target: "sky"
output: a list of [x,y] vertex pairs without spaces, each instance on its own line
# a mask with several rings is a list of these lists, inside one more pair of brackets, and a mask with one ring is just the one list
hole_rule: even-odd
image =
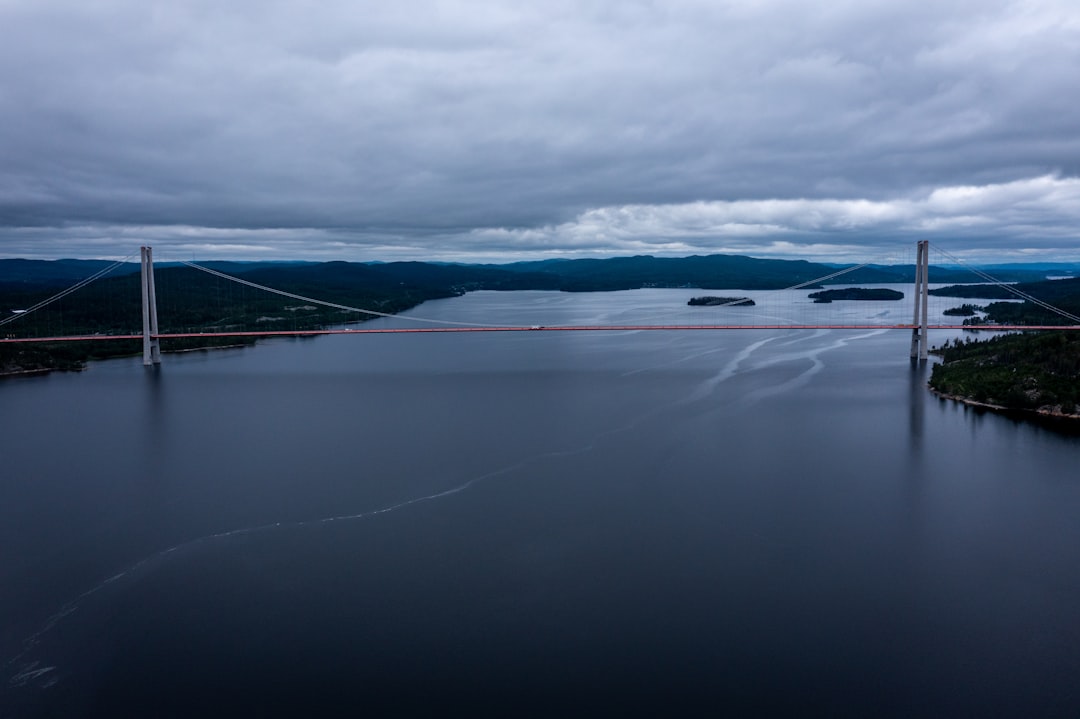
[[735,0],[396,0],[229,0],[0,0],[0,257],[120,258],[153,244],[156,259],[419,260],[497,262],[544,258],[727,253],[824,261],[878,261],[924,240],[971,261],[1079,261],[1080,243],[1080,6],[1075,0]]

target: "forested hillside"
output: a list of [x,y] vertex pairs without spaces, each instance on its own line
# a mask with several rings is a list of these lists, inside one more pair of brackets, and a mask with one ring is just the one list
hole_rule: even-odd
[[1008,408],[1074,414],[1080,401],[1080,332],[1060,331],[997,336],[987,340],[947,343],[940,351],[943,362],[933,367],[930,385],[936,391],[964,399]]
[[[938,351],[944,361],[933,369],[930,386],[937,391],[963,399],[1012,409],[1035,410],[1050,413],[1075,414],[1080,400],[1080,331],[1063,330],[1014,334],[976,341],[970,338],[962,342],[948,343]],[[1078,323],[1029,301],[1015,302],[993,302],[984,307],[964,305],[968,309],[985,312],[987,317],[966,319],[964,324],[975,327],[988,323],[1073,325]],[[1017,288],[1036,298],[1075,315],[1080,315],[1080,278],[1019,284]],[[956,288],[942,288],[937,294],[966,297],[999,297],[1004,289],[990,284]]]

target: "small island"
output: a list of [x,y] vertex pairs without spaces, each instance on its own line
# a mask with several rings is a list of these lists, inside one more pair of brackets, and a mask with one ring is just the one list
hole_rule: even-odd
[[1017,295],[1002,285],[986,284],[972,284],[968,285],[952,285],[928,290],[928,294],[935,296],[971,299],[994,299],[998,300],[1015,299]]
[[943,315],[952,316],[973,317],[979,312],[987,311],[983,307],[966,303],[960,306],[947,309],[943,311]]
[[687,304],[691,306],[754,306],[755,303],[752,299],[744,297],[729,297],[704,296],[700,297],[695,297],[690,299]]
[[904,298],[903,292],[882,288],[844,288],[810,293],[808,297],[815,300],[815,303],[828,303],[839,300],[878,301],[897,301]]

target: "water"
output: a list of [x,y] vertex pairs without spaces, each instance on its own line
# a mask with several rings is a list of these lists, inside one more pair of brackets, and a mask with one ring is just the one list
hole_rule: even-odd
[[[1077,436],[939,400],[925,391],[926,369],[910,367],[906,331],[784,331],[361,336],[271,341],[249,349],[167,356],[159,373],[128,359],[95,364],[86,373],[0,381],[0,717],[427,714],[461,708],[484,714],[821,714],[837,716],[1075,715],[1080,707],[1080,485]],[[621,294],[479,293],[418,307],[423,316],[532,325],[633,320],[664,315],[686,301],[686,291],[647,290]],[[844,311],[895,323],[895,312],[854,304]],[[806,307],[754,309],[798,317]],[[741,309],[695,308],[706,319]]]

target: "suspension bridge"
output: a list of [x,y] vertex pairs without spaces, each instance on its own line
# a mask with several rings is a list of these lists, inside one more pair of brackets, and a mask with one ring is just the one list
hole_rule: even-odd
[[[194,262],[179,261],[183,265],[223,281],[268,294],[370,318],[381,317],[409,321],[423,326],[371,327],[329,327],[282,329],[211,328],[204,330],[160,331],[157,291],[152,247],[140,247],[141,330],[126,332],[54,334],[21,337],[13,334],[0,336],[0,345],[142,340],[144,365],[161,363],[161,340],[228,338],[302,337],[306,336],[439,333],[545,332],[781,330],[906,330],[912,333],[910,355],[913,359],[927,360],[929,348],[928,333],[933,330],[958,330],[961,326],[955,323],[930,322],[929,241],[917,241],[910,322],[807,321],[710,323],[667,321],[661,323],[493,324],[426,318],[346,305],[279,289],[228,274]],[[1030,302],[1067,320],[1071,324],[984,324],[970,329],[1000,331],[1061,330],[1080,330],[1080,318],[977,270],[972,269],[982,282],[1004,287],[1018,299]],[[0,329],[58,302],[104,277],[127,260],[121,260],[53,295],[0,320]],[[870,265],[865,262],[776,291],[787,292],[819,285]],[[718,304],[722,307],[739,305],[742,297]]]

